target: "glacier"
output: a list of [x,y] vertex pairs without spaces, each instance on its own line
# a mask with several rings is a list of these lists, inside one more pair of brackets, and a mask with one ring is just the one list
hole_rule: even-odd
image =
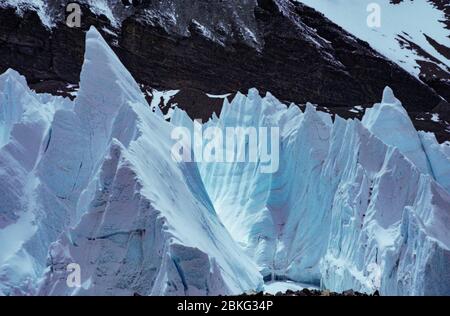
[[[171,158],[172,130],[176,127],[194,128],[194,120],[179,107],[174,108],[168,122],[158,107],[151,107],[131,75],[95,29],[91,27],[86,37],[86,50],[79,91],[75,100],[35,93],[27,87],[26,79],[12,69],[0,76],[0,291],[0,295],[229,295],[264,290],[264,283],[284,281],[341,292],[349,289],[370,293],[377,290],[384,295],[450,295],[450,143],[439,144],[433,134],[415,130],[405,110],[390,88],[386,87],[381,103],[367,110],[362,120],[345,120],[317,110],[308,103],[304,112],[295,104],[287,106],[268,93],[264,97],[254,88],[246,94],[238,93],[230,103],[225,98],[222,111],[204,123],[202,127],[277,127],[280,131],[280,163],[277,173],[264,173],[260,162],[176,162]],[[81,287],[68,287],[68,266],[74,263],[81,267]]]
[[[222,112],[205,124],[205,128],[212,126],[223,128],[229,126],[278,126],[281,130],[281,145],[280,170],[273,174],[263,174],[260,163],[200,163],[199,168],[207,191],[221,219],[236,241],[256,263],[265,281],[287,280],[314,285],[339,292],[350,289],[370,293],[377,291],[385,295],[441,295],[450,293],[449,247],[450,243],[450,198],[448,184],[450,177],[449,143],[438,144],[434,135],[416,131],[400,101],[396,99],[391,89],[386,87],[382,102],[367,110],[362,121],[333,118],[328,114],[316,111],[313,105],[308,104],[304,113],[295,105],[286,107],[269,93],[263,98],[254,88],[245,95],[239,93],[231,103],[225,100]],[[173,124],[192,128],[193,123],[185,112],[178,108],[172,116]]]
[[[170,156],[172,125],[162,119],[162,114],[151,110],[137,84],[96,30],[92,28],[87,34],[85,59],[78,96],[74,102],[59,98],[43,103],[26,86],[23,78],[11,70],[2,76],[2,98],[10,102],[2,103],[2,139],[9,139],[8,144],[1,148],[2,162],[2,223],[1,246],[11,249],[0,260],[0,289],[5,294],[72,295],[134,295],[211,295],[240,293],[261,288],[262,279],[253,262],[238,248],[219,220],[205,190],[196,165],[175,163]],[[69,273],[66,268],[71,262],[81,266],[82,287],[70,289],[65,282]],[[47,114],[46,120],[34,115],[32,120],[25,121],[30,114],[22,112],[23,128],[19,114],[9,112],[21,110],[15,103],[29,103],[29,107]],[[29,232],[12,236],[5,230]],[[52,107],[46,112],[42,106]]]

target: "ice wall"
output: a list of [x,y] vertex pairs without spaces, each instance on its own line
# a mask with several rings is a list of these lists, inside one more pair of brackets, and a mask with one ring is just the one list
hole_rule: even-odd
[[[346,121],[338,117],[333,121],[328,114],[316,111],[312,105],[308,105],[304,114],[295,106],[286,107],[269,94],[261,98],[256,90],[250,90],[247,97],[239,93],[229,105],[226,100],[220,117],[209,122],[204,126],[278,126],[281,131],[280,169],[273,174],[262,174],[259,163],[200,163],[200,171],[209,195],[222,221],[243,249],[254,259],[265,279],[284,279],[315,284],[338,292],[350,289],[372,293],[378,289],[384,294],[418,295],[449,294],[450,195],[448,189],[449,169],[448,144],[439,145],[433,137],[415,130],[406,112],[391,90],[386,88],[382,102],[367,111],[362,122],[355,120]],[[186,125],[186,118],[177,111],[173,118],[174,124]]]

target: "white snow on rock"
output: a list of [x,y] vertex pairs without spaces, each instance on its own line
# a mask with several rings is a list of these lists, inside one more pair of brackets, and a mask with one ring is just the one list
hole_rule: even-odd
[[47,1],[43,0],[2,0],[0,3],[0,7],[11,7],[16,9],[17,14],[22,15],[25,11],[30,10],[34,10],[38,15],[43,25],[47,27],[47,28],[51,28],[55,25],[52,13]]
[[[357,37],[367,42],[376,50],[399,65],[413,75],[418,76],[420,72],[418,61],[425,61],[435,63],[444,71],[448,72],[450,67],[450,60],[429,43],[425,34],[443,46],[450,47],[450,31],[444,27],[446,19],[444,12],[435,7],[430,1],[425,0],[403,1],[398,4],[394,4],[389,0],[347,0],[343,1],[329,0],[297,0],[319,11],[332,21]],[[367,18],[372,11],[367,11],[368,5],[380,5],[381,27],[372,27],[367,24]],[[431,60],[423,55],[408,43],[404,39],[418,46],[436,60]]]
[[[50,29],[56,26],[57,21],[58,22],[64,21],[66,14],[65,10],[66,6],[71,1],[61,0],[54,0],[50,1],[46,0],[2,0],[0,3],[0,7],[8,7],[15,8],[17,13],[21,15],[28,10],[36,11],[43,25]],[[75,2],[83,5],[87,5],[90,8],[91,12],[98,16],[103,15],[110,21],[112,26],[116,28],[120,26],[122,22],[125,18],[133,13],[133,10],[124,6],[120,0],[80,0]]]
[[440,122],[440,118],[439,114],[435,113],[433,113],[431,119],[433,122],[437,122],[438,123]]
[[[98,16],[104,15],[110,22],[113,28],[119,28],[124,20],[134,14],[138,14],[140,18],[152,25],[158,25],[164,28],[167,32],[189,37],[193,29],[200,34],[224,46],[231,37],[234,41],[243,40],[252,47],[258,48],[262,47],[262,41],[257,31],[257,23],[254,17],[253,11],[256,4],[254,0],[230,0],[217,3],[217,1],[187,1],[179,0],[147,1],[136,8],[132,5],[125,6],[121,0],[80,0],[76,3],[89,7],[91,12]],[[50,1],[38,0],[1,0],[0,7],[9,7],[16,8],[17,13],[21,14],[27,10],[33,10],[37,12],[42,22],[46,27],[51,28],[58,22],[64,21],[65,17],[64,9],[69,1],[63,0],[54,0]]]
[[[151,102],[150,107],[152,111],[159,114],[160,115],[162,115],[161,109],[162,110],[166,109],[169,105],[169,103],[173,97],[175,97],[179,92],[179,90],[157,91],[159,90],[153,89],[150,91],[145,91],[147,92],[145,93],[151,97]],[[167,110],[167,114],[163,116],[166,119],[170,119],[171,115],[172,115],[175,104],[174,104]]]

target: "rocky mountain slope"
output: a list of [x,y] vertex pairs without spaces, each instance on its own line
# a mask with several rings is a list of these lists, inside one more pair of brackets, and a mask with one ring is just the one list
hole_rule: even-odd
[[[391,86],[404,103],[417,127],[435,132],[440,141],[450,139],[447,124],[450,120],[448,106],[440,96],[446,96],[447,86],[425,84],[373,49],[366,43],[341,28],[313,9],[292,0],[196,1],[194,5],[187,1],[176,0],[164,1],[137,1],[135,6],[119,0],[80,1],[83,5],[82,28],[69,29],[64,23],[64,1],[33,1],[29,0],[11,1],[4,0],[0,7],[0,72],[12,67],[24,74],[32,87],[38,91],[65,95],[72,92],[78,82],[83,57],[85,32],[91,24],[97,27],[132,74],[145,89],[154,88],[161,90],[176,89],[183,92],[176,101],[194,117],[207,119],[213,111],[219,111],[221,104],[204,98],[205,93],[220,95],[256,87],[261,92],[270,91],[283,101],[304,104],[309,100],[345,117],[361,116],[353,106],[369,106],[378,100],[385,86]],[[438,114],[440,119],[432,121],[433,114]]]
[[[449,84],[450,78],[450,6],[443,1],[437,0],[416,0],[412,1],[394,0],[384,0],[376,2],[370,1],[346,1],[345,4],[329,0],[305,0],[299,1],[314,8],[345,29],[356,36],[366,41],[375,49],[398,64],[407,71],[440,90],[444,95],[449,92],[439,88],[439,81],[443,85]],[[374,26],[369,26],[366,19],[374,9],[373,4],[377,4],[379,9],[380,25]]]

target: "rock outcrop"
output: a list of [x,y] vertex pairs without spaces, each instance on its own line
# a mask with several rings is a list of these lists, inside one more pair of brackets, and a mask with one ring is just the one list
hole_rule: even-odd
[[[20,17],[15,7],[0,7],[0,73],[11,67],[24,75],[36,91],[67,95],[73,91],[73,84],[78,83],[83,56],[85,32],[91,24],[98,28],[119,57],[140,84],[159,89],[184,89],[206,93],[220,94],[244,91],[254,86],[263,93],[269,91],[282,100],[301,104],[311,102],[337,110],[358,105],[368,106],[376,102],[387,84],[391,86],[413,116],[429,112],[439,104],[442,100],[434,90],[376,52],[366,43],[357,39],[316,11],[306,6],[290,0],[272,0],[222,1],[200,2],[193,6],[189,2],[178,0],[162,1],[142,1],[141,5],[124,7],[120,1],[109,0],[110,11],[83,4],[82,28],[69,28],[64,23],[64,1],[57,1],[48,10],[49,19],[53,24],[49,26],[42,23],[43,17],[29,7],[22,8]],[[198,101],[189,110],[190,116],[206,118],[212,113],[204,102]],[[431,124],[424,129],[435,132],[446,128]],[[447,132],[438,135],[440,140],[450,139]]]

